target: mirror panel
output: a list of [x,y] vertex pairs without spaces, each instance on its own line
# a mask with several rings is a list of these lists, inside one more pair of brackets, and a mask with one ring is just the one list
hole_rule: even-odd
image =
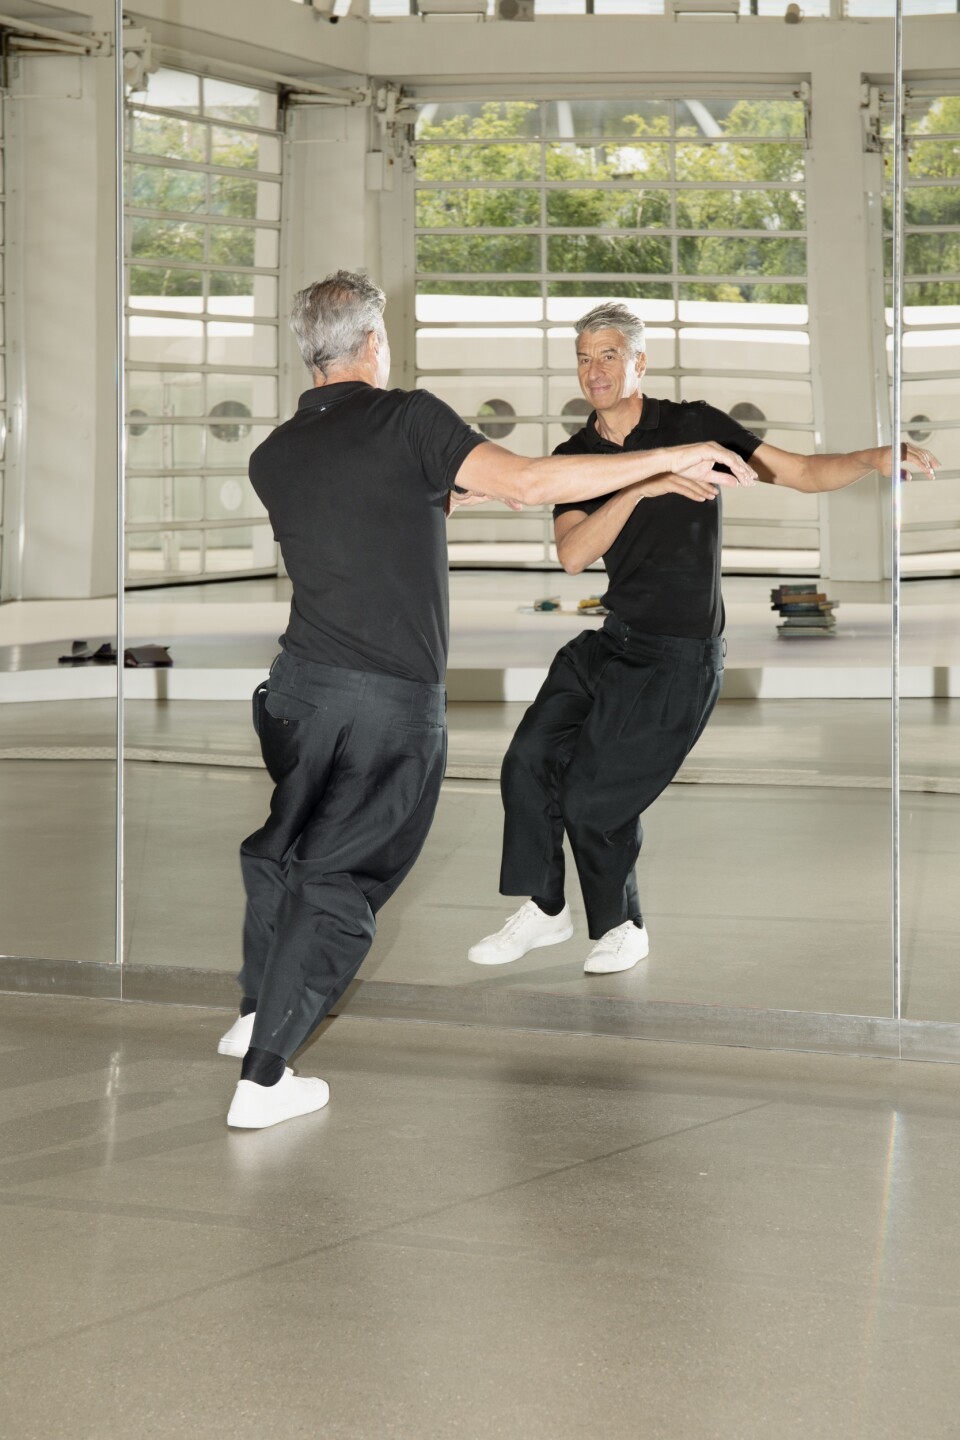
[[910,1021],[956,1022],[960,1014],[960,982],[956,967],[958,912],[956,877],[960,860],[960,755],[955,739],[960,710],[960,429],[957,400],[960,391],[960,213],[960,82],[947,72],[938,79],[924,68],[928,43],[922,22],[909,16],[904,23],[906,90],[904,153],[904,311],[902,408],[904,439],[936,455],[942,465],[934,481],[918,474],[903,492],[901,538],[901,846],[903,1015]]
[[[649,324],[649,396],[706,401],[732,413],[771,445],[803,455],[860,449],[877,441],[889,402],[873,380],[883,349],[883,161],[863,129],[861,77],[890,69],[890,24],[863,21],[860,46],[817,47],[810,89],[797,85],[792,31],[771,29],[770,83],[632,95],[621,81],[589,99],[426,98],[418,108],[416,171],[394,176],[394,190],[364,191],[369,136],[361,115],[311,107],[290,114],[284,156],[271,92],[163,67],[128,98],[128,642],[169,646],[173,666],[127,672],[127,959],[130,968],[223,978],[237,969],[242,898],[235,844],[263,821],[270,792],[249,722],[249,695],[274,656],[290,603],[267,523],[244,478],[250,448],[295,407],[303,372],[285,329],[285,292],[342,264],[365,265],[386,285],[395,384],[433,389],[486,434],[525,455],[547,453],[584,422],[573,360],[573,322],[598,299],[622,298]],[[600,571],[569,578],[556,570],[549,513],[508,516],[484,506],[457,514],[450,526],[453,610],[449,779],[421,866],[386,911],[356,999],[389,1006],[390,985],[441,987],[464,1007],[591,1002],[779,1012],[805,1015],[891,1017],[891,824],[889,486],[875,476],[829,496],[766,486],[728,498],[723,526],[728,650],[724,696],[684,770],[647,817],[640,886],[655,945],[649,963],[625,976],[583,977],[584,911],[572,893],[581,946],[533,953],[503,974],[473,971],[465,951],[512,908],[497,893],[501,812],[496,779],[501,757],[554,652],[581,627],[576,603],[604,587]],[[835,633],[784,639],[770,591],[806,582],[835,606]],[[709,26],[687,26],[691,73],[710,73]],[[532,613],[535,598],[557,594],[560,613]],[[343,200],[333,235],[320,196]]]
[[[277,550],[267,518],[247,479],[248,456],[281,417],[281,370],[278,345],[282,143],[276,89],[243,85],[161,65],[126,97],[127,322],[126,619],[128,642],[143,663],[126,671],[125,735],[126,749],[126,987],[158,983],[167,999],[183,996],[184,970],[228,973],[237,968],[243,898],[236,855],[240,839],[259,824],[270,793],[250,723],[250,693],[269,667],[288,610],[289,588],[277,575]],[[147,646],[158,646],[171,663],[154,669]]]
[[15,27],[5,36],[6,78],[3,96],[2,415],[2,533],[0,539],[0,774],[5,820],[0,858],[3,897],[2,975],[12,985],[119,994],[119,969],[116,965],[117,511],[117,438],[115,224],[113,195],[115,87],[112,54],[65,55],[34,53]]

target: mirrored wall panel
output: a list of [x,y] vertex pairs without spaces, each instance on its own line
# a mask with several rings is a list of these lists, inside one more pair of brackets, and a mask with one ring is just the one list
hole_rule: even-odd
[[[821,18],[837,42],[798,49],[795,31],[768,21],[765,75],[721,72],[708,25],[685,25],[691,83],[624,82],[470,85],[466,29],[446,28],[460,67],[430,83],[396,75],[397,120],[377,126],[346,97],[311,105],[264,77],[162,54],[125,96],[127,416],[126,635],[136,663],[126,670],[126,964],[188,991],[197,972],[226,978],[238,968],[243,901],[236,848],[264,819],[271,794],[250,720],[250,695],[269,670],[291,599],[269,522],[245,478],[250,453],[310,385],[285,326],[293,290],[339,267],[366,269],[385,286],[395,385],[432,390],[490,439],[526,456],[545,455],[580,431],[594,408],[578,377],[576,321],[599,302],[619,301],[646,323],[643,425],[677,405],[713,407],[755,436],[762,484],[724,496],[720,533],[726,644],[723,695],[678,776],[644,815],[638,881],[651,954],[625,974],[584,975],[587,931],[573,864],[567,864],[575,938],[494,972],[471,965],[466,953],[519,903],[499,895],[502,756],[559,648],[604,618],[581,607],[606,589],[601,567],[567,575],[559,568],[551,511],[474,507],[451,518],[450,763],[436,822],[418,869],[386,909],[355,1000],[401,1011],[413,994],[500,1017],[642,1013],[649,1005],[720,1013],[892,1018],[891,484],[886,476],[890,422],[884,282],[892,23]],[[926,434],[945,416],[930,358],[917,352],[910,424]],[[919,282],[950,221],[924,221],[914,209]],[[942,520],[920,503],[905,518],[915,537],[939,535]],[[911,320],[939,356],[942,326]],[[942,88],[912,114],[918,126],[950,90]],[[950,188],[925,170],[917,195]],[[594,17],[583,15],[581,45],[594,44]]]
[[290,602],[269,522],[246,477],[249,454],[281,419],[280,288],[283,156],[277,87],[254,86],[160,65],[127,94],[125,113],[126,312],[127,339],[126,618],[128,645],[138,663],[126,673],[126,962],[132,967],[236,968],[243,903],[236,854],[240,838],[258,825],[266,799],[248,698],[272,661]]
[[960,702],[960,300],[960,80],[955,73],[914,75],[923,55],[917,21],[909,17],[904,24],[905,90],[903,149],[905,231],[903,373],[902,405],[906,438],[936,456],[941,465],[935,480],[916,478],[904,490],[902,535],[902,772],[901,799],[903,1012],[906,1019],[957,1022],[960,1017],[960,979],[956,963],[960,910],[956,881],[960,859],[960,751],[956,736]]
[[[119,992],[116,959],[117,471],[114,63],[110,42],[76,32],[60,37],[50,16],[51,33],[42,41],[12,20],[4,36],[3,93],[0,395],[0,472],[2,487],[0,558],[0,786],[4,819],[0,855],[3,912],[0,940],[5,975],[12,975],[17,960],[96,963],[75,980],[55,982],[109,994]],[[36,980],[41,987],[49,981],[49,968]]]

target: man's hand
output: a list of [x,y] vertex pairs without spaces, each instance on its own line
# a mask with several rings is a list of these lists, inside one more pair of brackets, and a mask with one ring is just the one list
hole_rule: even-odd
[[[936,478],[936,472],[941,463],[931,452],[904,441],[901,445],[901,478],[907,480],[912,479],[910,471],[917,470],[923,471],[931,481]],[[890,477],[892,453],[891,447],[878,447],[875,452],[876,458],[876,469],[886,476]]]
[[708,470],[707,479],[672,472],[668,472],[638,483],[622,493],[626,495],[634,494],[637,499],[647,499],[670,494],[676,494],[697,502],[716,499],[719,484],[735,484],[733,477],[723,474],[711,474]]
[[[445,513],[448,518],[456,508],[476,505],[496,499],[484,493],[464,491],[462,494],[452,489],[448,492],[445,507]],[[507,500],[501,501],[514,511],[519,511],[523,508],[520,503]]]
[[[737,454],[714,442],[706,442],[673,448],[667,452],[674,475],[702,481],[709,479],[714,485],[747,486],[755,484],[758,478],[755,470]],[[727,466],[732,474],[715,468],[719,465]]]

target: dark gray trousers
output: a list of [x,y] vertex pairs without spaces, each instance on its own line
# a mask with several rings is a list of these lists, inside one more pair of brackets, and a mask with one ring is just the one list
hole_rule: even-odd
[[445,692],[443,685],[427,685],[385,675],[337,668],[300,660],[283,652],[276,658],[268,681],[254,693],[254,718],[265,763],[275,786],[268,820],[241,845],[241,866],[247,898],[240,983],[244,996],[257,1000],[252,1046],[288,1057],[304,1042],[349,986],[374,940],[376,914],[408,874],[425,843],[439,797],[446,756]]
[[505,817],[500,890],[503,895],[561,896],[564,888],[563,835],[567,833],[577,868],[591,937],[595,939],[641,912],[634,870],[644,835],[639,817],[670,783],[703,730],[719,697],[723,671],[723,642],[641,634],[611,615],[601,630],[582,633],[559,651],[540,691],[521,722],[505,757],[500,780]]

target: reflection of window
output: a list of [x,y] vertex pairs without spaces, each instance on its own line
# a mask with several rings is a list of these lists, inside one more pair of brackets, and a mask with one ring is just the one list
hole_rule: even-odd
[[478,407],[477,414],[481,417],[504,417],[502,418],[481,418],[478,422],[478,429],[490,440],[502,440],[511,435],[515,428],[516,411],[508,401],[498,398],[494,398],[484,402]]
[[270,571],[276,566],[276,548],[268,522],[244,475],[249,452],[278,419],[278,290],[282,148],[276,91],[161,67],[127,104],[125,142],[130,179],[127,195],[128,348],[131,447],[127,465],[128,493],[131,497],[128,576],[135,583],[211,572]]
[[582,427],[582,422],[591,412],[592,408],[584,398],[577,397],[565,402],[560,413],[565,417],[572,417],[564,421],[563,428],[569,436],[575,435]]
[[766,416],[760,408],[751,402],[738,402],[728,412],[730,417],[757,435],[762,439],[766,432]]
[[[239,423],[211,423],[210,430],[215,439],[228,442],[235,442],[249,434],[251,428],[249,424]],[[211,417],[242,417],[249,420],[252,412],[246,405],[239,401],[227,399],[214,404],[210,412]]]
[[928,416],[919,413],[911,418],[907,426],[907,433],[910,439],[917,443],[925,443],[933,435],[933,425]]

